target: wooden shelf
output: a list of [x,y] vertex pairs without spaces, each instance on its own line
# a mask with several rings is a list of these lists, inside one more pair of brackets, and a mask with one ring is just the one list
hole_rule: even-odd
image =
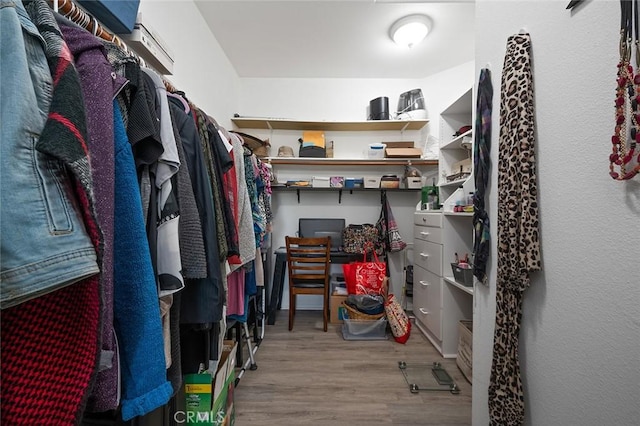
[[431,160],[416,158],[395,158],[373,159],[358,159],[336,158],[310,158],[288,157],[266,157],[263,161],[276,165],[296,165],[345,166],[402,166],[407,165],[438,166],[438,160]]
[[256,129],[279,130],[313,130],[336,131],[393,131],[420,130],[430,121],[426,120],[380,120],[358,121],[306,121],[279,119],[255,118],[236,118],[230,120],[240,129]]

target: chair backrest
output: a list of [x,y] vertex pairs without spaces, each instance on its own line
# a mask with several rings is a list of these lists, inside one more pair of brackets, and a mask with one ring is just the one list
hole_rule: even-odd
[[304,281],[313,281],[319,283],[326,283],[328,286],[329,278],[331,240],[330,237],[314,238],[306,238],[286,236],[287,263],[289,276],[294,283]]

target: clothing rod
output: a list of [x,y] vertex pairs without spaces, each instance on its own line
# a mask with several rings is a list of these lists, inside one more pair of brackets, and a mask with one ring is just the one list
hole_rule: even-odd
[[48,3],[52,6],[54,11],[56,11],[70,20],[84,28],[95,36],[107,41],[112,42],[121,47],[128,53],[140,59],[137,54],[123,42],[121,38],[114,34],[103,25],[92,15],[71,0],[48,0]]

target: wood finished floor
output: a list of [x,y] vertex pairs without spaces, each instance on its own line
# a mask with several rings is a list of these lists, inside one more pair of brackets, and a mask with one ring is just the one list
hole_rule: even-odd
[[[404,345],[396,343],[393,339],[377,341],[344,341],[339,326],[330,324],[328,332],[322,332],[321,313],[316,311],[301,311],[297,313],[293,332],[287,330],[287,311],[280,311],[275,325],[266,326],[265,337],[255,355],[258,370],[244,372],[235,391],[236,426],[286,425],[419,425],[458,426],[471,424],[471,386],[464,378],[453,360],[443,358],[417,328],[413,327],[409,341]],[[398,361],[404,361],[410,365],[441,363],[460,388],[460,393],[456,395],[446,391],[423,391],[411,393],[404,377],[398,367]]]

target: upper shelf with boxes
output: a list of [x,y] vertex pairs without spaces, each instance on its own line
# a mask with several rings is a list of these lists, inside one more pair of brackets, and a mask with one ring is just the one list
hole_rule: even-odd
[[[438,160],[421,158],[422,149],[415,147],[414,142],[402,139],[417,137],[429,120],[374,120],[359,122],[303,121],[245,118],[236,117],[231,120],[237,127],[255,129],[256,133],[273,139],[274,131],[278,131],[277,138],[285,142],[277,148],[277,156],[267,156],[263,160],[276,167],[277,183],[273,186],[276,191],[297,191],[299,201],[300,190],[338,191],[341,202],[342,190],[369,190],[418,190],[423,186],[422,170],[437,168]],[[383,141],[370,143],[371,139]]]
[[[273,141],[274,131],[281,131],[279,138],[285,141],[277,148],[277,156],[266,157],[273,164],[328,165],[366,165],[407,164],[436,165],[438,160],[425,160],[421,158],[422,150],[414,146],[414,141],[404,141],[405,132],[417,133],[428,124],[428,120],[380,120],[358,121],[306,121],[275,119],[241,118],[236,117],[231,120],[238,129],[255,129],[257,134],[268,130],[269,138]],[[371,139],[369,132],[375,132],[376,138],[385,139],[394,137],[397,139],[398,131],[402,137],[400,142],[386,142],[367,143],[368,149],[360,155],[343,155],[344,152],[351,152],[346,147],[352,148],[355,144],[354,131],[366,138]],[[296,150],[291,143],[292,136],[288,131],[300,131],[294,138],[300,143]],[[339,146],[334,150],[334,143]]]

